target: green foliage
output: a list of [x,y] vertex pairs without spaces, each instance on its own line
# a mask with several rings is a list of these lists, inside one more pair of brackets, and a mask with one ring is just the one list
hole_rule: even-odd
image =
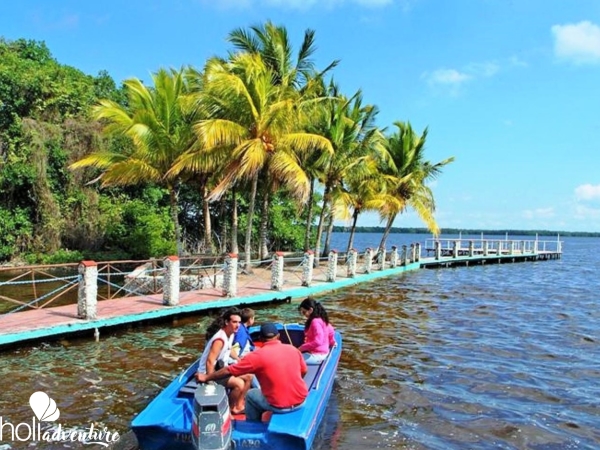
[[19,208],[10,210],[0,207],[0,230],[3,230],[0,234],[0,261],[4,261],[8,260],[20,250],[20,247],[25,246],[32,237],[32,226],[28,219],[28,214],[26,210],[18,209]]
[[66,249],[60,249],[50,254],[28,254],[25,258],[28,264],[60,264],[80,262],[84,259],[84,254],[80,251],[73,251]]
[[[307,208],[299,212],[295,202],[282,192],[279,192],[272,200],[269,217],[269,234],[268,236],[270,251],[304,251],[304,239]],[[314,240],[315,230],[312,230],[312,237]]]
[[[58,64],[44,43],[22,39],[11,41],[0,38],[0,221],[2,233],[0,240],[0,259],[10,259],[21,254],[30,254],[33,260],[41,260],[36,254],[54,253],[66,245],[75,251],[92,249],[103,243],[103,218],[94,213],[93,208],[98,202],[98,195],[84,185],[84,180],[73,175],[67,168],[72,161],[94,149],[98,150],[107,145],[115,145],[115,140],[99,139],[100,127],[89,119],[91,106],[97,102],[99,95],[117,100],[123,97],[123,90],[117,88],[106,72],[100,72],[96,79],[72,67]],[[79,256],[58,254],[56,261]],[[118,143],[122,148],[128,143]]]
[[131,258],[146,259],[152,257],[162,257],[166,255],[172,255],[177,253],[174,237],[174,227],[169,214],[169,207],[146,201],[151,198],[157,199],[163,195],[159,189],[151,189],[146,191],[146,198],[129,200],[122,203],[114,204],[115,208],[111,211],[112,221],[106,224],[106,239],[114,246],[127,251]]

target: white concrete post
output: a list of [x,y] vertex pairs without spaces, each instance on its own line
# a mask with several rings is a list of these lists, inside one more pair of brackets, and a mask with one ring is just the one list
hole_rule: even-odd
[[275,252],[273,259],[272,267],[271,286],[271,290],[281,290],[283,286],[284,282],[284,254],[281,252]]
[[488,256],[489,250],[489,241],[485,240],[483,244],[483,254],[484,256]]
[[421,251],[421,245],[420,243],[416,243],[415,246],[415,262],[419,262],[420,261]]
[[407,266],[409,262],[409,258],[408,254],[407,245],[403,245],[402,248],[402,256],[401,254],[402,264],[405,266]]
[[410,263],[415,262],[416,258],[416,248],[414,243],[411,243],[410,246]]
[[380,250],[378,254],[378,261],[380,271],[385,269],[386,259],[386,250],[385,248]]
[[313,277],[314,259],[314,253],[311,249],[305,252],[304,257],[302,264],[303,265],[302,280],[302,285],[307,287],[311,286]]
[[470,240],[469,243],[469,248],[468,253],[469,251],[469,256],[472,257],[474,256],[474,241]]
[[350,278],[354,278],[356,274],[357,261],[358,257],[358,252],[354,249],[350,249],[347,256],[347,277]]
[[398,253],[397,248],[396,246],[392,246],[391,250],[390,259],[390,266],[393,268],[397,267],[398,263]]
[[365,260],[365,273],[371,273],[372,271],[372,249],[370,248],[366,248],[364,256]]
[[434,244],[435,254],[435,259],[438,260],[441,258],[441,246],[440,242],[436,240]]
[[338,256],[337,251],[331,250],[328,256],[328,261],[327,274],[326,278],[328,282],[332,282],[336,281],[337,273],[337,266]]
[[94,261],[82,261],[78,268],[79,276],[80,274],[78,293],[78,317],[87,320],[95,320],[97,317],[97,301],[98,279],[98,272],[97,263]]
[[163,305],[174,306],[179,304],[180,284],[180,259],[176,256],[169,256],[164,261],[166,272],[164,276],[163,289]]
[[223,290],[222,290],[223,296],[228,297],[235,297],[237,294],[237,282],[238,260],[238,254],[234,253],[230,253],[226,255],[224,263]]
[[509,254],[512,255],[514,254],[515,248],[515,243],[514,241],[510,241],[509,246]]
[[499,257],[502,253],[502,241],[497,241],[497,254]]
[[459,241],[455,240],[453,242],[453,249],[452,254],[453,258],[457,258],[458,257]]

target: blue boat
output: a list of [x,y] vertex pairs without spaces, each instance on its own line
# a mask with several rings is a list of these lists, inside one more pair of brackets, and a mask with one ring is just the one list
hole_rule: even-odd
[[[198,359],[163,390],[132,422],[131,427],[137,438],[141,450],[208,450],[243,449],[247,448],[267,450],[307,450],[311,448],[320,424],[323,418],[332,389],[342,349],[341,333],[335,331],[336,343],[325,360],[319,365],[310,365],[304,379],[308,388],[308,395],[302,408],[283,414],[263,414],[263,422],[246,422],[244,416],[231,416],[224,388],[213,384],[197,384],[194,376],[200,363]],[[299,347],[304,340],[304,326],[299,324],[277,324],[281,341]],[[249,329],[253,338],[258,338],[259,326]]]

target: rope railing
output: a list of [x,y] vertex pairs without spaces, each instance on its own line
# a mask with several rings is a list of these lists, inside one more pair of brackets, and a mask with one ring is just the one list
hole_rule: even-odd
[[[54,266],[43,266],[44,271],[37,271],[32,267],[8,280],[0,280],[0,302],[10,302],[18,305],[10,313],[18,312],[28,308],[39,309],[56,302],[60,295],[71,292],[80,284],[79,294],[66,296],[59,305],[76,304],[82,295],[93,296],[94,302],[121,298],[142,297],[156,299],[156,295],[163,295],[163,304],[176,304],[180,292],[192,292],[204,289],[221,289],[218,295],[235,296],[238,288],[267,289],[280,290],[298,286],[309,286],[313,282],[323,282],[334,281],[336,277],[350,277],[357,273],[365,273],[364,254],[354,251],[354,266],[351,271],[339,271],[339,267],[348,267],[348,259],[333,251],[327,256],[317,256],[311,252],[288,254],[278,252],[267,258],[252,260],[248,266],[237,258],[234,284],[229,285],[230,271],[227,260],[231,255],[216,257],[198,257],[142,260],[112,261],[102,262],[84,261],[78,265],[56,265],[61,271],[66,267],[87,273],[87,266],[93,266],[95,273],[93,279],[94,289],[87,289],[88,294],[81,292],[82,275],[53,276]],[[35,296],[30,299],[11,298],[11,292],[18,292],[25,286],[31,286]],[[41,295],[37,295],[36,286],[46,285],[53,288]],[[372,270],[380,270],[386,267],[382,257],[373,257],[380,264]],[[173,272],[167,262],[173,259],[177,265]],[[311,261],[319,261],[308,270],[309,253]],[[7,272],[0,268],[0,277]],[[19,268],[11,268],[12,272],[18,272]],[[178,287],[173,289],[173,278]],[[358,261],[362,261],[363,267],[359,268]],[[61,283],[57,288],[51,283]]]
[[14,286],[18,285],[37,284],[50,283],[62,281],[70,280],[78,278],[76,274],[75,276],[59,277],[44,279],[27,280],[21,281],[10,281],[0,282],[0,287],[9,285]]
[[47,293],[43,295],[28,302],[24,302],[14,301],[22,305],[13,310],[3,313],[0,317],[1,318],[8,315],[22,310],[28,307],[34,309],[40,309],[46,306],[56,299],[56,297],[50,301],[45,303],[41,306],[31,306],[35,303],[36,304],[43,300],[52,296],[57,293],[66,290],[68,290],[72,287],[76,286],[79,282],[79,276],[66,278],[74,278],[74,280]]

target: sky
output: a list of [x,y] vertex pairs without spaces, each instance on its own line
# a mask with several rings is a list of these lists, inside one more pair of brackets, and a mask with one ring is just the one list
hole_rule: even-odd
[[[333,59],[341,61],[331,74],[348,97],[361,89],[364,102],[376,105],[380,111],[376,125],[391,130],[395,121],[409,121],[418,134],[428,127],[425,158],[434,163],[454,155],[455,159],[431,185],[436,199],[436,220],[441,228],[475,229],[507,229],[600,232],[600,0],[111,0],[99,2],[74,0],[22,0],[3,3],[0,19],[0,36],[11,41],[20,38],[44,41],[59,64],[71,65],[92,76],[105,69],[118,84],[132,76],[151,84],[151,74],[162,68],[180,68],[189,64],[200,69],[211,55],[226,56],[232,47],[225,38],[230,31],[270,21],[286,27],[297,50],[306,29],[315,29],[317,50],[313,58],[318,68],[325,68]],[[418,217],[409,211],[395,219],[395,227],[423,227]],[[358,225],[369,226],[381,225],[376,214],[362,216]]]

